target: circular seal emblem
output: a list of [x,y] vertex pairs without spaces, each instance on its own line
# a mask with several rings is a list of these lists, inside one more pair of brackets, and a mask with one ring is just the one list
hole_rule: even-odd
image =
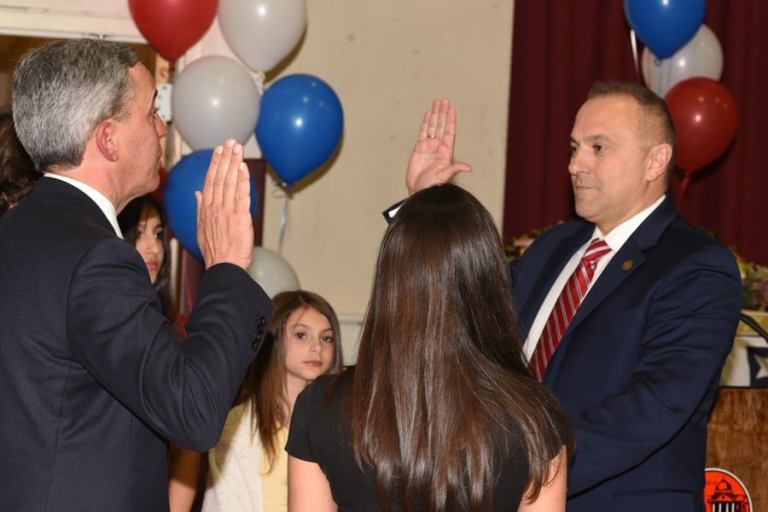
[[734,474],[724,469],[718,468],[706,468],[705,473],[704,501],[706,512],[753,512],[752,500],[746,487],[742,481]]

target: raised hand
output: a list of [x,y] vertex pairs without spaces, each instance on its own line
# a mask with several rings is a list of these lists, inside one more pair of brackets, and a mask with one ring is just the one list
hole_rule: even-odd
[[445,183],[455,176],[458,172],[470,172],[472,167],[465,163],[453,161],[453,156],[456,133],[456,113],[447,99],[433,100],[432,108],[426,112],[418,137],[409,161],[406,177],[406,184],[410,194],[433,185]]
[[228,262],[246,269],[251,262],[254,240],[253,226],[250,211],[250,187],[248,170],[243,160],[243,147],[234,140],[227,140],[223,146],[217,146],[214,150],[204,183],[203,192],[196,191],[197,207],[197,240],[207,268],[219,263]]

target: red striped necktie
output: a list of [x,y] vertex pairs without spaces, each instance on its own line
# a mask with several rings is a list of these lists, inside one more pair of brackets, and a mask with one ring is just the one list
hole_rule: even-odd
[[612,250],[602,239],[594,239],[590,243],[576,269],[569,279],[562,291],[547,321],[531,358],[530,365],[533,374],[539,381],[543,380],[545,370],[561,339],[579,306],[587,292],[599,259]]

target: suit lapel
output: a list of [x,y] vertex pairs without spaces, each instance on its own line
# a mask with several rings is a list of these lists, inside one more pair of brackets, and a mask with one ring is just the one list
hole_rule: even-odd
[[[594,284],[576,312],[564,336],[568,336],[568,334],[578,327],[579,323],[585,318],[598,306],[628,277],[644,264],[646,258],[644,254],[637,246],[630,237],[615,256],[611,260]],[[631,261],[631,265],[625,264]]]
[[636,230],[627,240],[618,252],[612,259],[597,279],[577,311],[563,336],[564,343],[579,325],[586,318],[626,279],[640,268],[646,261],[645,251],[655,245],[663,232],[677,215],[668,195],[659,206]]
[[586,224],[575,232],[561,241],[556,249],[551,252],[536,279],[530,281],[533,285],[528,299],[519,313],[523,323],[523,332],[528,332],[544,300],[555,281],[570,258],[588,239],[594,230],[594,226]]

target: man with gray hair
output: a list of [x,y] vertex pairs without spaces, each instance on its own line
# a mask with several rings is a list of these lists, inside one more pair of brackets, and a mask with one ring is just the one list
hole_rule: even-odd
[[248,173],[242,161],[242,146],[230,140],[215,149],[202,192],[198,194],[198,239],[206,266],[196,307],[189,316],[187,343],[179,345],[163,314],[143,261],[133,247],[122,239],[115,215],[131,200],[156,188],[165,126],[154,110],[155,87],[152,76],[127,46],[99,40],[57,41],[24,55],[14,74],[13,110],[18,136],[39,169],[45,172],[31,196],[0,219],[0,432],[0,510],[167,510],[167,441],[202,452],[215,444],[244,373],[261,343],[273,304],[246,272],[253,246]]

